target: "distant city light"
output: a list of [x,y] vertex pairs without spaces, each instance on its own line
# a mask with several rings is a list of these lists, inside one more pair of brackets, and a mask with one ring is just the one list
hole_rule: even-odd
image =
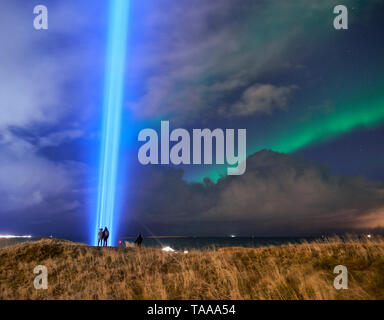
[[16,236],[18,235],[0,235],[0,239],[7,239],[22,238],[32,238],[32,236],[30,235]]
[[169,247],[165,247],[161,250],[163,251],[168,252],[174,252],[175,250],[168,246]]
[[232,235],[229,237],[234,238],[237,236],[232,234]]

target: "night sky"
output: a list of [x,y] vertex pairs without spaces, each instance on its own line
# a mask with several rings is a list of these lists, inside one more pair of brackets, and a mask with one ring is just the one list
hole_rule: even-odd
[[[384,226],[384,45],[382,33],[384,26],[384,0],[361,1],[255,0],[195,0],[132,0],[127,61],[118,193],[119,236],[142,234],[170,235],[221,236],[232,234],[248,236],[315,236],[325,234],[351,232],[381,232]],[[107,1],[82,0],[46,1],[1,0],[0,9],[0,233],[50,235],[87,241],[91,236],[90,224],[95,214],[107,27]],[[161,120],[169,120],[172,128],[247,129],[247,170],[243,176],[225,176],[226,166],[213,165],[187,166],[142,166],[137,159],[139,131],[144,128],[159,128]],[[36,31],[33,27],[33,6],[44,3],[49,9],[49,30]],[[349,11],[349,30],[333,29],[333,7],[345,4]]]

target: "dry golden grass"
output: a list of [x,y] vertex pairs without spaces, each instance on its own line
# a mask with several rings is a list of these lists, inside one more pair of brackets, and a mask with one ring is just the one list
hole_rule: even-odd
[[[364,240],[349,239],[345,242],[335,238],[324,242],[320,242],[257,248],[228,248],[206,251],[191,251],[187,254],[177,253],[166,253],[157,249],[97,248],[62,240],[48,239],[20,244],[0,250],[0,299],[384,299],[384,239]],[[33,286],[33,268],[40,263],[48,268],[49,290],[35,290]],[[349,274],[349,290],[335,290],[333,286],[334,275],[333,268],[340,264],[347,266]]]

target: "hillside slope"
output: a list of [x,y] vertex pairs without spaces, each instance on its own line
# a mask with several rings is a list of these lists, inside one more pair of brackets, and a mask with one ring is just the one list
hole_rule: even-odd
[[[170,254],[156,249],[97,248],[62,240],[48,239],[20,244],[0,250],[0,299],[384,299],[384,240],[380,238],[373,240],[350,240],[343,242],[338,239],[332,239],[327,242],[321,242],[250,249],[242,248],[228,248],[212,251],[192,251],[187,254],[179,253]],[[349,290],[336,290],[333,286],[334,277],[333,268],[340,264],[347,266],[349,274]],[[33,284],[34,277],[33,270],[36,265],[45,265],[48,269],[48,290],[35,290]]]

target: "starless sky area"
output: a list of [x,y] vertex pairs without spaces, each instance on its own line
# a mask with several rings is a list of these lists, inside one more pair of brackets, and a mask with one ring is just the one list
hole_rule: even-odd
[[[384,45],[382,33],[384,28],[384,1],[332,0],[315,1],[301,0],[147,0],[143,1],[131,0],[124,104],[117,205],[119,236],[137,234],[215,236],[234,234],[248,236],[314,236],[336,232],[382,231],[384,226]],[[97,185],[107,30],[108,1],[0,0],[0,233],[50,235],[72,239],[91,239],[91,223],[96,212]],[[144,128],[160,129],[160,120],[169,120],[172,128],[247,129],[247,170],[243,176],[225,176],[226,166],[141,166],[137,158],[139,131]],[[39,4],[47,5],[49,15],[49,29],[38,31],[33,28],[33,7]],[[335,30],[333,8],[341,3],[349,9],[349,30]]]

